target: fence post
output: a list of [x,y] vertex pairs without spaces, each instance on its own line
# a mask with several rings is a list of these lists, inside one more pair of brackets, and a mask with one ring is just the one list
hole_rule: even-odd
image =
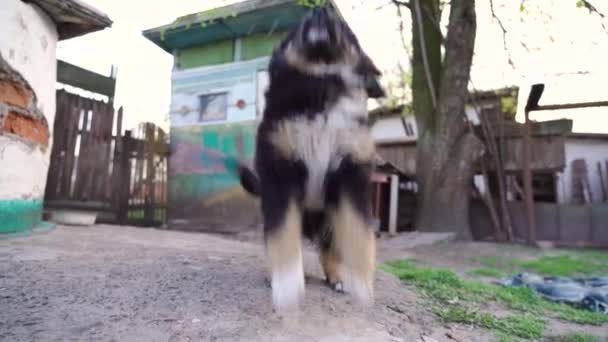
[[390,176],[390,193],[389,226],[388,230],[390,235],[397,235],[397,230],[398,210],[399,206],[398,202],[399,198],[399,176],[394,174]]
[[131,131],[127,130],[121,140],[121,150],[119,156],[119,171],[118,175],[119,181],[117,181],[117,192],[118,196],[117,207],[117,219],[120,224],[124,224],[127,220],[128,216],[129,199],[130,191],[131,169],[130,158],[133,146],[133,141],[131,137]]
[[155,213],[155,191],[154,187],[155,169],[154,161],[155,153],[155,126],[150,123],[146,123],[145,128],[144,154],[146,162],[146,177],[145,188],[146,186],[145,197],[144,223],[150,226],[154,225]]

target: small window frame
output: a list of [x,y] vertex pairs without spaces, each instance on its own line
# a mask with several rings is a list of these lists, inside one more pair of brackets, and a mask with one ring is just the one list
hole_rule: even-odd
[[[215,92],[200,94],[197,96],[198,100],[198,122],[202,122],[221,121],[227,120],[228,112],[228,105],[229,91],[218,91]],[[203,106],[203,99],[211,97],[218,97],[220,96],[224,96],[223,111],[223,116],[216,116],[210,117],[206,116],[204,110],[209,106],[210,100],[207,104],[204,108]]]

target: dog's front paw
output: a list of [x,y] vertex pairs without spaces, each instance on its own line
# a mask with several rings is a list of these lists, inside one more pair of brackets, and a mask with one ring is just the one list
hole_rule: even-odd
[[340,281],[333,283],[329,283],[329,286],[335,291],[339,293],[344,293],[344,289],[343,284],[341,281]]

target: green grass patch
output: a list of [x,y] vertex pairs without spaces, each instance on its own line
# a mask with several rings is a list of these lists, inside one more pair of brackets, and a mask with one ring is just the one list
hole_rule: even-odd
[[497,256],[482,256],[472,259],[476,262],[484,266],[467,273],[472,276],[484,276],[498,278],[505,276],[506,274],[523,271],[531,272],[543,275],[555,276],[598,275],[608,273],[608,253],[601,251],[585,251],[565,250],[565,254],[554,256],[542,256],[536,259],[523,261],[506,258],[500,258]]
[[496,333],[498,342],[519,342],[522,341],[518,338],[511,335],[506,334],[501,332]]
[[603,340],[598,337],[589,334],[579,333],[570,333],[572,334],[568,334],[556,336],[549,339],[549,341],[554,342],[600,342],[605,341],[608,339],[603,339]]
[[537,339],[543,336],[546,323],[545,320],[529,314],[517,314],[500,318],[488,313],[478,312],[480,311],[459,307],[449,306],[445,308],[435,310],[435,313],[446,322],[469,324],[478,326],[499,332],[499,336],[513,338],[515,337],[529,339]]
[[487,268],[483,267],[485,268],[479,268],[471,270],[467,272],[466,271],[467,275],[475,277],[483,277],[500,278],[505,277],[506,273],[492,268]]
[[608,315],[584,310],[581,310],[566,304],[560,304],[542,300],[542,308],[547,311],[554,313],[555,317],[564,320],[581,324],[600,326],[604,324],[608,323]]
[[580,257],[576,257],[569,255],[560,255],[558,256],[545,256],[535,260],[527,261],[514,261],[513,264],[527,270],[541,274],[557,276],[570,276],[578,274],[583,274],[587,275],[596,274],[608,268],[608,266],[597,262],[590,258]]
[[[536,339],[542,337],[546,324],[544,317],[550,316],[564,320],[582,324],[601,325],[608,322],[608,315],[582,310],[563,304],[553,303],[545,300],[529,288],[522,287],[518,288],[504,287],[486,284],[479,281],[462,279],[450,270],[418,267],[407,259],[383,264],[379,269],[396,276],[405,282],[413,285],[426,297],[431,300],[436,314],[446,322],[466,323],[490,329],[498,333],[499,341],[515,341],[519,338],[530,339]],[[498,302],[507,308],[515,311],[512,316],[498,317],[482,310],[490,302]]]

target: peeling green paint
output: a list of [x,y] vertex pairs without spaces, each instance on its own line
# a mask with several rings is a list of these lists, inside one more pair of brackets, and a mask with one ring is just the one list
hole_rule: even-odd
[[0,233],[15,233],[29,230],[41,222],[43,205],[41,200],[0,200]]

